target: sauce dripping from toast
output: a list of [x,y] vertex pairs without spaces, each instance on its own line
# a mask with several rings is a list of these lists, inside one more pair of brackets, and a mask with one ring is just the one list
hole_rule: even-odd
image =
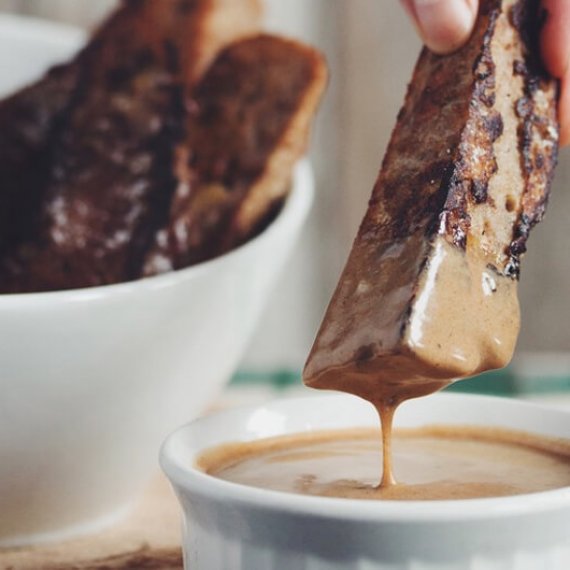
[[[304,378],[306,385],[315,388],[348,392],[369,401],[378,411],[382,425],[383,451],[383,469],[381,486],[386,487],[396,484],[391,459],[391,437],[393,418],[398,406],[407,400],[437,392],[459,378],[464,378],[484,371],[503,367],[511,360],[519,330],[520,316],[517,293],[517,282],[494,272],[483,259],[457,249],[441,237],[434,243],[428,266],[423,269],[413,308],[403,327],[399,349],[384,353],[376,348],[369,354],[358,345],[344,366],[327,366],[327,354],[334,363],[338,361],[333,342],[326,351],[320,346],[314,360],[309,359]],[[383,330],[359,330],[359,338],[384,336]],[[335,322],[337,335],[342,336],[342,319]],[[370,319],[364,318],[362,323],[373,323]],[[311,374],[317,368],[319,373]]]
[[[536,67],[533,56],[538,17],[535,3],[508,0],[484,3],[469,41],[460,49],[445,57],[422,51],[391,138],[367,210],[304,371],[304,381],[310,387],[344,391],[366,399],[378,409],[385,435],[383,487],[393,486],[390,455],[391,422],[396,409],[405,400],[430,394],[461,378],[504,367],[512,358],[520,324],[516,279],[529,231],[542,217],[556,160],[559,130],[556,116],[557,84]],[[521,111],[522,102],[532,108],[531,112]]]

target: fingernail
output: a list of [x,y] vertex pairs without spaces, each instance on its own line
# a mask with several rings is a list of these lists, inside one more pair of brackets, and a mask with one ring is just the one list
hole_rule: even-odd
[[475,3],[471,0],[414,0],[415,13],[422,37],[427,46],[436,53],[449,53],[459,48],[468,38],[472,30],[476,16]]

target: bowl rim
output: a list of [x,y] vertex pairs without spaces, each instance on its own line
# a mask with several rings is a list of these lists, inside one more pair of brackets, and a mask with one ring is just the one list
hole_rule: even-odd
[[237,261],[242,257],[250,254],[266,242],[271,240],[275,234],[285,231],[298,220],[307,217],[314,200],[315,186],[313,170],[309,159],[305,157],[297,163],[292,174],[291,191],[275,220],[262,232],[242,245],[218,257],[186,268],[122,283],[76,289],[29,293],[0,294],[0,310],[5,307],[13,307],[22,304],[26,305],[59,302],[76,302],[91,301],[95,299],[127,295],[137,292],[147,292],[172,287],[195,278],[222,265]]
[[[45,292],[0,294],[0,309],[9,306],[37,304],[58,302],[81,302],[103,297],[130,294],[136,291],[149,291],[174,286],[181,282],[192,279],[198,275],[226,262],[237,259],[267,240],[284,226],[289,226],[296,218],[305,216],[313,203],[315,190],[313,169],[308,158],[304,157],[297,162],[292,176],[291,191],[277,217],[264,231],[240,246],[227,253],[210,260],[183,269],[171,271],[163,274],[116,284]],[[10,33],[12,38],[31,36],[42,39],[37,42],[45,41],[69,47],[70,53],[81,48],[87,37],[87,33],[77,26],[26,15],[12,14],[0,14],[0,27]]]
[[[517,517],[570,508],[570,487],[541,492],[513,496],[449,501],[378,501],[307,496],[252,487],[219,479],[204,473],[194,466],[189,469],[177,456],[178,440],[188,432],[199,428],[203,421],[218,421],[226,416],[228,412],[245,415],[264,407],[294,407],[296,402],[311,400],[318,406],[342,399],[355,398],[347,394],[329,394],[316,396],[283,399],[256,406],[246,406],[205,416],[183,426],[170,434],[161,447],[159,457],[160,465],[174,487],[209,502],[225,502],[244,508],[255,508],[266,511],[347,520],[358,522],[390,522],[399,523],[422,522],[462,522]],[[443,393],[430,396],[431,401],[446,401],[450,404],[467,399],[475,405],[482,406],[491,403],[517,407],[528,410],[541,410],[564,415],[570,419],[570,411],[555,409],[548,406],[507,398],[466,394]],[[195,455],[201,450],[189,449],[189,456]]]

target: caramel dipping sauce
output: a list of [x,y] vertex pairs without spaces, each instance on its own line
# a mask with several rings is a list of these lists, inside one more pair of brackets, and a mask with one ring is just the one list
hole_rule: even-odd
[[519,495],[570,487],[570,441],[544,438],[524,433],[491,428],[434,426],[416,429],[402,429],[394,431],[392,444],[393,464],[397,484],[380,486],[382,470],[382,455],[379,448],[382,437],[377,429],[341,430],[279,437],[246,443],[228,444],[208,450],[199,457],[196,466],[208,474],[234,483],[276,491],[326,497],[381,500],[455,500]]

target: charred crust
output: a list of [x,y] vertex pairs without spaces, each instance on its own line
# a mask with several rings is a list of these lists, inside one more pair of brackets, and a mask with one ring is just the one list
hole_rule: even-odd
[[484,118],[484,125],[487,132],[492,143],[496,142],[502,135],[504,131],[504,124],[502,116],[497,112],[495,112]]
[[515,103],[515,111],[518,118],[522,119],[526,119],[532,112],[532,106],[533,108],[532,102],[527,95],[518,99]]
[[524,95],[515,102],[515,111],[519,121],[518,133],[521,164],[525,185],[522,202],[523,206],[513,232],[513,239],[507,250],[509,258],[505,274],[513,278],[518,278],[520,270],[520,259],[526,251],[526,243],[533,227],[542,220],[546,210],[554,169],[557,163],[559,130],[556,107],[557,93],[553,93],[553,82],[547,75],[538,56],[538,36],[541,26],[537,24],[537,19],[544,19],[544,14],[539,11],[539,4],[537,0],[520,0],[510,11],[510,21],[518,31],[525,45],[525,62],[515,62],[515,73],[522,77],[524,85]]
[[526,65],[524,61],[518,60],[516,60],[513,65],[513,74],[516,76],[525,76],[528,74],[528,70]]
[[447,189],[448,197],[445,209],[441,216],[441,224],[444,229],[447,236],[454,245],[465,250],[467,243],[467,236],[469,229],[471,220],[467,210],[468,202],[468,189],[470,185],[470,181],[461,179],[455,171],[450,178]]
[[[489,181],[497,171],[497,163],[494,153],[493,144],[503,133],[504,124],[501,115],[493,109],[496,97],[496,66],[491,54],[491,44],[500,10],[500,2],[487,2],[484,7],[488,14],[489,22],[481,44],[480,52],[473,65],[472,71],[474,80],[473,93],[470,103],[470,128],[465,129],[460,143],[453,173],[445,190],[447,195],[444,211],[440,218],[440,228],[455,246],[465,249],[471,224],[471,220],[468,210],[470,203],[481,204],[487,202]],[[478,158],[474,159],[474,149],[478,149]]]
[[522,214],[514,230],[513,240],[509,247],[509,259],[505,271],[506,276],[514,279],[518,279],[520,272],[520,261],[521,257],[527,250],[526,245],[530,232],[534,224],[528,217],[526,214]]
[[[506,249],[508,260],[504,273],[514,278],[518,277],[521,256],[526,252],[526,242],[533,226],[541,220],[545,212],[552,175],[557,160],[558,142],[558,126],[556,120],[555,98],[552,94],[552,80],[547,76],[537,55],[538,28],[537,23],[539,0],[521,0],[508,12],[511,25],[517,30],[525,46],[524,57],[513,62],[513,75],[523,78],[524,94],[514,102],[514,109],[519,121],[519,151],[525,184],[520,215],[514,229],[512,241]],[[497,19],[501,12],[501,2],[485,2],[483,8],[488,15],[489,23],[481,44],[480,53],[472,67],[474,84],[469,110],[469,126],[464,130],[455,159],[455,166],[444,191],[447,195],[444,210],[440,217],[440,230],[456,247],[465,248],[471,225],[469,206],[487,203],[489,182],[498,170],[493,144],[503,135],[503,117],[494,110],[496,71],[491,51],[491,44]]]
[[[368,212],[362,224],[359,235],[364,242],[389,242],[417,235],[425,236],[429,240],[438,235],[456,247],[465,249],[472,241],[496,260],[497,271],[504,272],[508,260],[512,258],[508,273],[514,275],[518,270],[517,256],[522,254],[527,234],[524,223],[511,238],[509,232],[517,215],[527,213],[533,224],[540,219],[546,202],[542,199],[545,175],[551,176],[554,160],[555,142],[551,137],[552,121],[549,114],[544,118],[544,109],[536,109],[536,101],[552,99],[548,90],[553,83],[544,77],[538,62],[522,49],[519,40],[511,41],[528,17],[519,5],[517,11],[505,13],[505,0],[486,0],[481,3],[481,15],[470,42],[454,54],[442,58],[423,49],[419,60],[369,204]],[[517,175],[516,189],[500,188],[501,200],[493,201],[489,189],[499,167],[496,154],[499,139],[503,147],[516,146],[516,141],[503,141],[505,126],[514,121],[521,124],[520,137],[526,152],[525,170],[528,174],[532,191],[522,194],[521,181]],[[500,104],[515,104],[516,118],[511,111],[499,112],[496,97],[498,75],[521,78],[513,82],[512,99],[501,100]],[[508,50],[509,70],[493,58],[495,47]],[[496,232],[493,223],[486,223],[489,214],[500,224],[503,219],[509,227]],[[551,149],[537,146],[537,142],[550,141]],[[518,27],[509,29],[508,16]],[[504,162],[510,169],[515,157]],[[494,208],[501,209],[500,215],[493,217]],[[525,32],[530,42],[534,35]],[[422,144],[415,144],[419,135]],[[504,184],[502,175],[497,182]]]
[[440,216],[440,231],[443,231],[449,241],[457,247],[464,250],[467,244],[467,237],[471,223],[471,219],[467,211],[468,201],[467,197],[470,190],[470,181],[459,181],[455,173],[447,187],[448,197],[444,210]]
[[474,107],[481,103],[488,107],[492,107],[495,103],[495,64],[492,59],[489,42],[489,38],[486,37],[483,46],[483,50],[474,65],[473,74],[476,81],[474,98],[470,104]]
[[488,183],[478,180],[473,180],[471,184],[471,194],[476,204],[481,204],[486,202],[488,197]]

